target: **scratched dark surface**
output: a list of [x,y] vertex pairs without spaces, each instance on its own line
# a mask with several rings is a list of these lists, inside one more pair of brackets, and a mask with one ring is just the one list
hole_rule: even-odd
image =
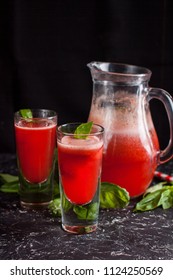
[[[173,208],[166,210],[159,208],[149,212],[139,213],[134,213],[133,208],[137,200],[131,202],[127,208],[118,210],[100,210],[99,227],[95,233],[84,235],[72,235],[63,231],[61,228],[60,218],[53,217],[51,213],[47,210],[41,211],[32,211],[24,210],[20,207],[18,194],[10,194],[0,193],[0,260],[23,260],[27,259],[31,260],[72,259],[88,259],[95,260],[99,259],[103,260],[111,259],[124,260],[126,259],[147,260],[168,260],[173,259]],[[4,173],[17,174],[16,160],[14,155],[6,155],[0,154],[0,173]],[[173,175],[173,161],[159,167],[159,169]]]

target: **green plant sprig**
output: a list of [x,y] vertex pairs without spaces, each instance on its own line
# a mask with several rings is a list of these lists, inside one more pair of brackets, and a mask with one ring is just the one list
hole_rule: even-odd
[[[130,200],[130,198],[128,192],[124,189],[116,185],[107,183],[101,183],[100,200],[100,208],[104,209],[113,208],[122,208],[127,206]],[[19,191],[19,180],[18,176],[14,176],[9,174],[2,174],[1,172],[0,177],[0,191],[8,193],[18,193]],[[73,211],[77,214],[79,218],[85,217],[88,219],[92,219],[93,214],[96,211],[92,210],[98,207],[96,204],[91,205],[90,210],[91,211],[87,212],[85,206],[76,206],[72,204],[64,197],[63,200],[63,204],[66,209],[74,208],[73,209]],[[59,186],[56,180],[54,182],[54,194],[53,201],[50,203],[49,208],[51,212],[55,215],[59,216],[61,215],[60,198]]]
[[20,109],[19,112],[22,117],[27,119],[28,118],[33,118],[32,111],[29,109]]
[[[162,182],[160,183],[148,188],[140,201],[136,203],[133,212],[141,212],[150,211],[160,207],[164,209],[168,209],[173,207],[173,184],[169,184],[166,182]],[[100,200],[100,209],[110,209],[125,208],[129,204],[130,200],[129,193],[124,189],[114,184],[107,183],[106,182],[101,183]],[[16,176],[4,173],[0,173],[0,191],[6,193],[19,193],[19,180],[18,176]],[[55,215],[60,216],[61,214],[61,206],[60,197],[59,186],[56,180],[54,182],[54,195],[53,200],[49,206],[50,211]],[[91,212],[87,213],[84,208],[84,206],[76,207],[70,203],[66,198],[64,202],[67,208],[73,207],[76,214],[80,217],[84,217],[84,215],[92,217],[92,212],[93,208],[91,208]]]
[[155,208],[161,207],[164,209],[168,209],[172,207],[173,207],[173,185],[167,185],[167,183],[166,182],[162,182],[160,183],[155,185],[147,189],[143,196],[143,197],[136,205],[134,209],[134,212],[140,211],[141,212],[152,210],[157,209]]
[[74,133],[74,137],[77,139],[86,139],[88,134],[90,134],[93,124],[92,120],[91,122],[83,123],[79,125],[76,129]]

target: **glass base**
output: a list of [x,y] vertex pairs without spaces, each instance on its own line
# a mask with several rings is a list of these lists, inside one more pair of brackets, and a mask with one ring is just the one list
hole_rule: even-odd
[[20,201],[20,203],[23,208],[30,209],[36,209],[34,210],[40,209],[44,209],[48,207],[51,202],[52,201],[47,202],[35,203]]
[[97,227],[97,224],[89,225],[85,225],[81,226],[83,225],[74,226],[62,224],[62,228],[66,231],[70,233],[77,234],[86,234],[96,231]]

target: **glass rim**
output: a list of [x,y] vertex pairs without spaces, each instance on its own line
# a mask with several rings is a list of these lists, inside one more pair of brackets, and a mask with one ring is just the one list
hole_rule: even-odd
[[[72,122],[70,123],[65,123],[61,125],[60,124],[57,128],[57,132],[58,132],[64,135],[69,136],[73,136],[74,134],[74,132],[67,132],[60,130],[64,127],[70,126],[74,126],[76,128],[81,124],[83,124],[83,122]],[[97,131],[92,132],[92,130],[90,133],[82,134],[79,135],[83,136],[95,136],[100,135],[104,133],[104,127],[96,123],[93,123],[92,128],[96,127],[100,129]]]
[[[151,75],[151,70],[145,67],[131,64],[111,62],[95,61],[93,61],[87,64],[87,66],[91,69],[93,68],[94,71],[101,73],[107,73],[115,75],[132,76],[142,76]],[[111,67],[115,69],[115,71],[108,70],[109,66],[113,66]]]
[[[33,118],[49,119],[55,118],[59,117],[58,116],[55,110],[49,109],[30,108],[29,111],[30,109],[33,114],[36,113],[37,113],[41,112],[46,114],[44,116],[44,114],[41,116],[33,116]],[[14,117],[19,118],[25,120],[27,119],[24,117],[23,118],[20,114],[20,110],[19,110],[14,113]],[[33,119],[31,118],[27,118],[28,119]]]
[[115,83],[123,85],[138,85],[144,82],[149,82],[150,78],[152,74],[151,70],[145,67],[141,66],[134,65],[122,63],[106,62],[105,62],[94,61],[87,64],[90,70],[92,78],[93,81],[103,83],[103,82],[110,83]]

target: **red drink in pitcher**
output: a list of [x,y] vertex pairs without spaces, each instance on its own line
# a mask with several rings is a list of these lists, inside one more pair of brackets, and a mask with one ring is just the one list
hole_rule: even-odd
[[19,163],[19,167],[24,178],[29,182],[34,184],[39,183],[46,181],[50,173],[52,165],[56,143],[56,125],[53,121],[49,120],[45,120],[37,118],[33,120],[24,120],[24,119],[19,122],[15,124],[16,144],[18,159]]
[[[104,108],[103,108],[101,113],[95,108],[94,114],[90,113],[90,117],[89,119],[105,127],[104,147],[103,151],[102,170],[102,176],[101,178],[102,182],[108,182],[119,185],[121,187],[126,189],[129,193],[130,197],[136,197],[143,194],[153,179],[154,172],[158,164],[158,160],[157,157],[159,149],[159,145],[157,136],[155,130],[151,128],[148,132],[150,137],[146,132],[144,127],[136,124],[136,120],[132,119],[129,116],[126,122],[124,122],[125,115],[119,112],[117,119],[106,119],[103,112]],[[150,117],[148,115],[148,122],[150,121]]]
[[[126,189],[132,198],[143,194],[149,185],[153,178],[156,167],[168,161],[173,157],[173,100],[170,94],[163,89],[155,88],[150,88],[149,83],[152,72],[148,69],[140,66],[117,63],[112,63],[94,61],[86,65],[90,68],[93,84],[93,96],[89,116],[89,120],[99,124],[103,126],[105,130],[104,139],[102,181],[105,181],[117,184]],[[157,99],[162,102],[166,110],[168,117],[170,132],[170,139],[167,146],[164,150],[160,150],[159,144],[152,117],[150,110],[150,100]]]
[[[104,143],[102,166],[102,176],[101,178],[102,182],[108,182],[116,184],[125,189],[129,192],[130,197],[136,197],[144,193],[146,189],[152,181],[154,174],[154,172],[158,164],[158,159],[157,157],[159,149],[159,145],[157,136],[154,127],[151,126],[147,132],[145,127],[142,122],[138,124],[138,118],[130,115],[126,111],[121,109],[111,112],[111,118],[108,109],[110,108],[100,107],[102,108],[93,105],[89,119],[101,125],[105,128]],[[147,119],[148,124],[152,123],[149,113]]]
[[[102,181],[115,183],[124,188],[128,191],[131,197],[139,196],[139,195],[143,194],[151,182],[153,178],[155,170],[157,166],[156,153],[157,149],[151,149],[145,140],[140,139],[138,135],[134,133],[128,134],[127,133],[121,134],[113,134],[103,154],[102,180]],[[154,144],[156,148],[158,145],[157,136],[154,139]]]

